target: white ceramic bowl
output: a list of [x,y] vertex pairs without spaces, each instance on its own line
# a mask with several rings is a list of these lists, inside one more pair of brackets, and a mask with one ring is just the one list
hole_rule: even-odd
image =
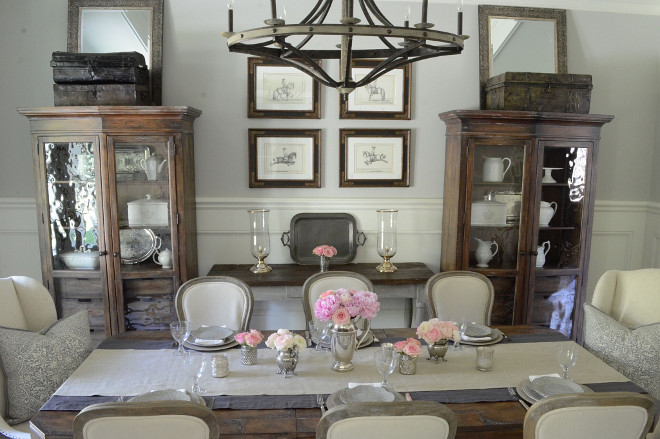
[[100,263],[98,252],[66,252],[59,255],[67,269],[83,269],[90,270],[99,269]]

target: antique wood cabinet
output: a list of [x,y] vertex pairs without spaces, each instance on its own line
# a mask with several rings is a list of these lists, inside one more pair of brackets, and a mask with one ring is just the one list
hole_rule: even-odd
[[468,270],[479,272],[487,276],[495,285],[495,298],[492,316],[493,324],[536,324],[550,327],[579,339],[587,278],[595,196],[596,162],[601,127],[614,118],[605,115],[503,111],[457,110],[439,114],[446,125],[446,144],[441,271]]
[[42,274],[44,283],[54,297],[60,317],[66,316],[82,306],[89,310],[91,328],[95,339],[132,329],[165,329],[175,317],[174,296],[181,283],[197,275],[196,221],[194,179],[193,122],[202,112],[191,107],[123,106],[25,108],[17,110],[29,119],[32,139]]

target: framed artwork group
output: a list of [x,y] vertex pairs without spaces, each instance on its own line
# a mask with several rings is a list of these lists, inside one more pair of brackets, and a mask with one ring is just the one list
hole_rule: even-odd
[[[249,129],[249,188],[321,188],[321,129]],[[339,187],[409,187],[410,181],[411,129],[341,129],[339,133]],[[288,65],[265,59],[250,57],[248,61],[248,118],[321,119],[321,99],[320,84],[308,75]],[[345,99],[340,94],[339,119],[364,119],[411,120],[411,63],[382,74],[368,84],[355,90]],[[362,79],[379,64],[379,60],[353,60],[353,76],[355,81]]]

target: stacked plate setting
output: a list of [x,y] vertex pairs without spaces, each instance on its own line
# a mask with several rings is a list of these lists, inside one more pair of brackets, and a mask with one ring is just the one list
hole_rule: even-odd
[[233,347],[237,345],[237,343],[234,339],[234,335],[238,332],[229,328],[218,326],[203,326],[190,332],[190,336],[184,341],[184,346],[187,348],[199,351],[217,351]]
[[548,396],[571,393],[577,393],[592,392],[589,388],[569,380],[558,377],[550,376],[544,376],[536,378],[532,381],[524,380],[517,386],[516,390],[520,397],[531,403],[536,402]]
[[461,340],[462,344],[479,346],[480,345],[487,345],[499,343],[503,338],[503,334],[498,329],[479,324],[473,322],[467,324]]
[[376,387],[369,385],[360,385],[350,388],[347,387],[333,393],[327,399],[326,404],[329,409],[341,405],[359,402],[382,402],[405,401],[405,397],[397,392],[392,392],[381,387]]

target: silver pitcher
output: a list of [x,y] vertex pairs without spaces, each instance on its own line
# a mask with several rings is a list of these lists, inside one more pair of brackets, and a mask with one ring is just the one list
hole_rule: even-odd
[[357,340],[357,331],[354,320],[350,320],[348,323],[340,325],[334,324],[331,329],[332,338],[331,339],[331,352],[335,361],[331,368],[338,372],[347,372],[353,369],[352,359],[358,346],[364,342],[370,330],[370,320],[366,320],[367,322],[366,327],[359,342]]

